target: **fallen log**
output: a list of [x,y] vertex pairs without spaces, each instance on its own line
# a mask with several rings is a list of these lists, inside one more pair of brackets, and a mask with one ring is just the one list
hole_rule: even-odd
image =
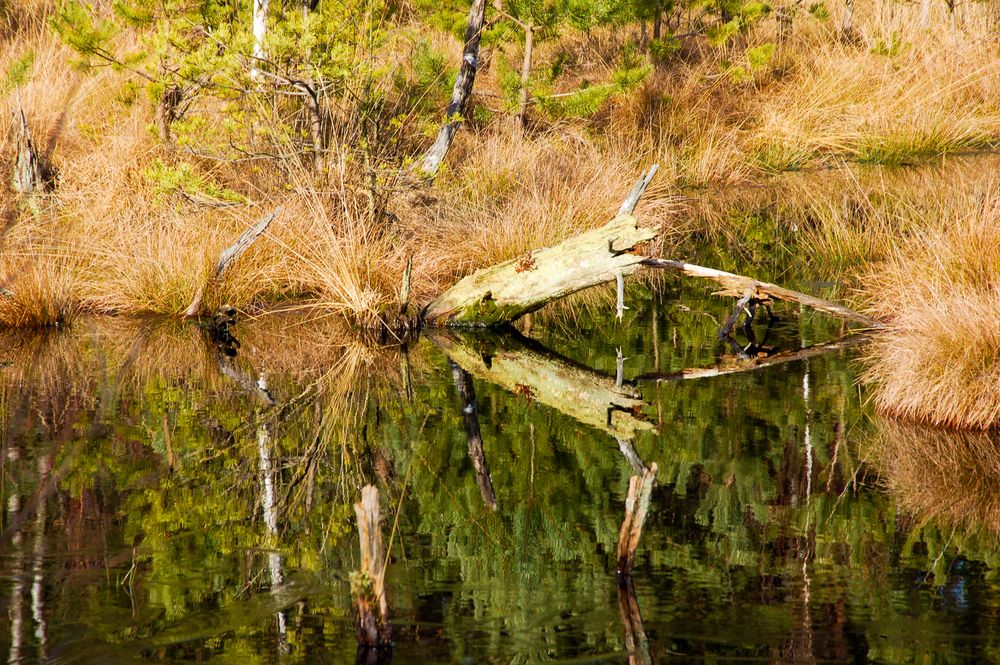
[[196,318],[201,316],[203,300],[206,292],[212,286],[217,283],[227,269],[264,233],[280,211],[278,208],[262,217],[256,224],[244,231],[234,243],[222,251],[215,268],[206,281],[199,289],[194,298],[182,315],[186,318]]
[[651,228],[641,227],[631,215],[620,215],[602,227],[569,239],[553,247],[532,251],[523,256],[476,272],[460,281],[429,304],[423,312],[423,321],[430,326],[493,326],[508,323],[549,303],[587,288],[614,280],[618,274],[629,274],[639,269],[645,257],[632,253],[636,246],[656,237],[657,232]]
[[433,333],[428,336],[456,364],[474,376],[499,386],[513,393],[553,408],[586,425],[610,434],[617,439],[633,439],[639,432],[656,430],[653,424],[641,418],[640,411],[646,404],[637,390],[628,386],[617,387],[613,379],[578,365],[569,360],[548,352],[513,332],[477,345],[480,340],[464,339],[454,334]]
[[480,270],[464,278],[426,306],[420,318],[429,326],[493,326],[508,323],[549,303],[587,288],[614,280],[620,275],[629,274],[639,269],[645,257],[636,251],[639,245],[656,237],[657,229],[640,226],[631,213],[658,168],[654,165],[636,184],[622,205],[618,215],[604,226],[569,239],[552,247],[531,251],[520,257]]
[[657,228],[640,226],[631,214],[657,169],[655,164],[636,184],[623,203],[618,215],[604,226],[584,233],[551,247],[531,251],[521,257],[479,270],[464,278],[428,304],[421,313],[420,320],[427,326],[480,327],[504,325],[559,299],[590,287],[613,281],[618,283],[618,314],[620,319],[625,308],[623,300],[623,277],[643,267],[673,270],[687,276],[711,280],[724,287],[716,295],[733,296],[741,301],[719,334],[725,337],[743,311],[751,312],[760,304],[766,305],[775,300],[797,303],[873,329],[884,328],[881,322],[839,304],[748,277],[679,261],[642,256],[641,245],[657,237]]
[[648,258],[640,262],[643,266],[677,271],[684,275],[714,281],[724,288],[715,295],[753,299],[760,303],[767,303],[773,300],[780,300],[799,304],[875,329],[885,327],[881,322],[836,303],[744,276],[675,260]]

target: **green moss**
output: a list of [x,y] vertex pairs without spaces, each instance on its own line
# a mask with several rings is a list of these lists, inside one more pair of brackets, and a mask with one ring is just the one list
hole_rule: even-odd
[[529,311],[522,305],[498,305],[491,294],[487,294],[484,298],[468,306],[455,316],[450,319],[448,325],[455,327],[492,327],[507,324]]

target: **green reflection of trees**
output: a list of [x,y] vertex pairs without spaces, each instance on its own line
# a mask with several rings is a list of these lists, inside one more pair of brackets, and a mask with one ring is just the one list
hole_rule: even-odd
[[[499,510],[485,506],[467,446],[460,403],[446,356],[424,339],[413,344],[405,360],[395,351],[339,342],[334,331],[263,321],[247,327],[232,369],[250,382],[222,373],[218,355],[194,327],[125,322],[111,329],[81,323],[69,334],[5,341],[12,366],[0,370],[4,461],[4,538],[21,537],[1,563],[6,611],[22,598],[22,654],[39,647],[30,624],[35,535],[60,557],[44,567],[48,646],[71,644],[101,654],[276,659],[304,662],[332,648],[334,661],[353,658],[346,576],[356,558],[350,504],[367,480],[380,483],[393,542],[390,589],[397,619],[400,660],[432,644],[435,661],[485,656],[504,663],[617,652],[624,647],[612,562],[631,467],[613,438],[545,405],[475,378],[481,432]],[[959,635],[974,629],[987,636],[1000,612],[994,588],[995,539],[940,514],[920,518],[928,506],[877,492],[871,464],[873,434],[845,351],[831,355],[707,379],[638,384],[658,431],[639,434],[634,447],[643,461],[659,463],[658,480],[635,571],[636,591],[653,652],[807,660],[864,652],[879,659],[939,662],[969,646]],[[630,291],[626,328],[577,316],[593,340],[574,346],[557,317],[538,316],[533,334],[580,364],[614,376],[614,348],[624,347],[625,378],[715,364],[730,351],[715,339],[716,323],[699,312],[717,313],[729,307],[697,290],[663,283]],[[774,344],[822,341],[840,334],[839,323],[822,318],[786,316],[774,333]],[[928,476],[942,496],[989,492],[990,473],[956,485],[948,472]],[[262,475],[270,475],[277,514],[273,531],[265,518]],[[972,521],[992,520],[992,503],[984,500],[966,511]],[[274,405],[260,399],[253,385],[264,370]],[[888,447],[888,459],[919,460],[922,452]],[[995,639],[988,636],[974,643],[982,657],[996,656]],[[40,497],[46,506],[41,526],[27,507]],[[920,644],[906,637],[915,621],[927,629]],[[403,367],[410,367],[411,395],[403,389]],[[954,455],[956,471],[975,461]],[[890,487],[906,496],[899,474]],[[0,648],[11,649],[11,635],[1,635]]]

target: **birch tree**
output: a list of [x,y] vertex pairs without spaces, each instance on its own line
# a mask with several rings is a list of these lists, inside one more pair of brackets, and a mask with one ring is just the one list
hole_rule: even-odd
[[461,66],[453,88],[450,102],[446,108],[445,122],[438,132],[435,142],[425,154],[421,164],[420,169],[424,175],[432,177],[436,174],[449,150],[456,134],[461,125],[473,87],[478,64],[479,50],[485,18],[485,0],[473,0],[469,11]]

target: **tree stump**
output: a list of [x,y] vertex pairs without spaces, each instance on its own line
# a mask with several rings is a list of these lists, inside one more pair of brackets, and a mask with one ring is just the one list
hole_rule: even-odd
[[20,194],[27,196],[42,192],[45,185],[44,175],[46,170],[43,165],[42,160],[34,145],[24,112],[20,108],[15,115],[16,156],[12,180],[13,189]]
[[352,595],[355,601],[357,640],[361,647],[382,647],[391,645],[391,627],[389,623],[389,609],[385,589],[385,554],[383,549],[378,491],[373,485],[363,487],[361,501],[354,504],[358,522],[361,558],[360,569],[351,575]]

